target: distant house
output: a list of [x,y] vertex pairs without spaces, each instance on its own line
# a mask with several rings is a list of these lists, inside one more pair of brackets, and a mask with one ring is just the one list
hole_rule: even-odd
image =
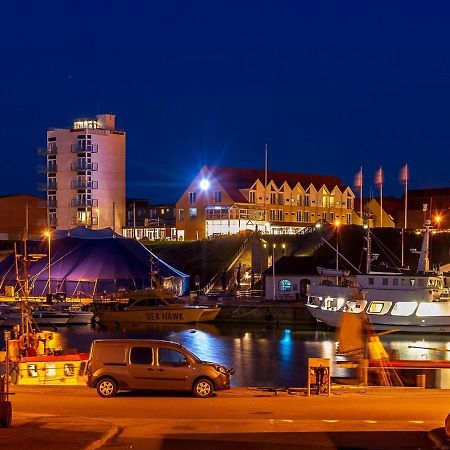
[[[387,197],[383,199],[382,209],[381,206],[381,202],[379,198],[363,199],[363,216],[367,224],[371,228],[375,228],[382,227],[393,228],[397,226],[398,221],[397,219],[399,211],[403,210],[402,200],[390,197]],[[359,219],[354,219],[354,223],[360,224],[360,199],[355,197],[355,213]]]
[[[450,188],[436,188],[432,189],[420,189],[408,191],[408,204],[407,227],[413,229],[423,228],[425,220],[431,220],[432,225],[436,228],[445,229],[450,229]],[[399,211],[399,220],[404,223],[404,211]],[[404,202],[404,195],[401,200]]]
[[275,267],[270,267],[264,271],[265,283],[265,296],[267,299],[286,300],[305,300],[307,296],[307,291],[308,285],[324,282],[329,276],[320,275],[317,267],[325,267],[329,265],[329,261],[309,256],[284,256],[275,262]]
[[139,239],[140,240],[145,238],[149,240],[176,240],[175,215],[175,204],[152,204],[149,200],[143,199],[127,199],[126,204],[126,225],[122,229],[122,234],[126,237]]
[[349,186],[345,185],[338,177],[274,171],[266,171],[253,169],[229,168],[214,166],[204,166],[194,178],[176,204],[176,221],[178,240],[196,240],[217,235],[238,233],[244,230],[255,230],[277,234],[294,234],[321,221],[332,222],[338,220],[343,224],[351,224],[353,218],[354,194]]

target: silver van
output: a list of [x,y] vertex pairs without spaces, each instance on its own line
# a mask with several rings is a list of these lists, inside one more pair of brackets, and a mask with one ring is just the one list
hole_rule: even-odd
[[217,390],[230,388],[231,377],[235,369],[227,369],[221,364],[203,361],[179,343],[161,340],[133,339],[106,339],[92,341],[87,369],[87,385],[92,388],[96,388],[98,394],[102,397],[112,397],[120,390],[153,390],[192,391],[193,395],[200,398],[210,397]]

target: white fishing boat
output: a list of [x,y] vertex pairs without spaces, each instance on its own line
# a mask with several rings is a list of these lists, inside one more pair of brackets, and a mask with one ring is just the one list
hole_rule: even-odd
[[95,314],[88,310],[87,305],[77,302],[57,302],[52,305],[53,309],[58,312],[64,313],[69,315],[67,325],[87,325],[91,323]]
[[442,273],[430,270],[429,259],[429,238],[430,228],[427,224],[425,231],[416,274],[406,273],[400,270],[388,271],[371,271],[372,256],[371,251],[370,231],[367,236],[367,253],[366,274],[358,273],[352,280],[342,271],[336,270],[332,277],[330,273],[324,273],[325,277],[322,282],[309,285],[307,306],[313,317],[331,327],[338,327],[341,322],[343,314],[366,314],[376,330],[398,329],[402,331],[417,332],[450,332],[450,292],[447,286],[446,279]]
[[107,311],[101,311],[96,314],[98,322],[114,322],[121,323],[125,322],[140,323],[187,323],[206,322],[213,321],[220,312],[220,307],[195,306],[187,305],[168,291],[160,288],[156,288],[133,293],[131,294],[129,304],[123,310]]

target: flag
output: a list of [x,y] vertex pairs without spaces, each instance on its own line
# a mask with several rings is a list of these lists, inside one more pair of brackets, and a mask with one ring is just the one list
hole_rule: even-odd
[[360,189],[362,185],[363,181],[363,174],[362,167],[355,176],[354,180],[354,184],[355,188]]
[[406,164],[401,168],[399,178],[403,185],[404,183],[404,185],[408,182],[409,178],[409,172],[408,165]]
[[382,186],[383,184],[384,179],[382,167],[380,165],[380,167],[376,172],[375,176],[375,180],[374,181],[377,186]]

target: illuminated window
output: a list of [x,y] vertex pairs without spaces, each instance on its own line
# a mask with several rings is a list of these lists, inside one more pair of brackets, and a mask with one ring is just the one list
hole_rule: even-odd
[[278,284],[278,290],[284,292],[288,291],[292,291],[292,284],[289,280],[285,279],[282,279]]
[[347,198],[347,208],[349,209],[353,209],[353,198]]
[[394,316],[411,316],[414,312],[417,307],[417,302],[398,302],[396,303],[395,303],[392,309],[391,314]]
[[276,204],[277,196],[276,192],[271,192],[270,195],[270,204]]
[[192,204],[196,203],[196,192],[189,192],[189,203]]
[[221,196],[222,192],[220,191],[215,191],[214,194],[214,202],[219,203],[222,201],[222,194]]
[[197,217],[197,208],[189,208],[189,210],[190,218],[192,219]]
[[249,194],[249,203],[256,203],[256,192],[254,191],[250,191]]
[[46,363],[45,366],[46,377],[56,377],[57,374],[56,365],[55,363]]
[[302,211],[297,211],[297,222],[302,222]]
[[64,364],[64,375],[68,377],[74,376],[75,374],[75,369],[74,364],[70,363],[66,364]]
[[368,313],[377,314],[381,313],[381,312],[383,308],[384,304],[380,302],[372,302],[369,307]]
[[184,220],[184,211],[183,209],[179,209],[178,212],[178,220],[180,221]]
[[410,286],[415,286],[416,282],[415,284],[416,280],[414,279],[410,279]]
[[38,377],[38,374],[36,364],[28,364],[28,374],[29,376],[35,378],[33,377]]
[[310,218],[309,213],[310,212],[306,211],[304,213],[304,221],[305,223],[309,223],[310,222]]

